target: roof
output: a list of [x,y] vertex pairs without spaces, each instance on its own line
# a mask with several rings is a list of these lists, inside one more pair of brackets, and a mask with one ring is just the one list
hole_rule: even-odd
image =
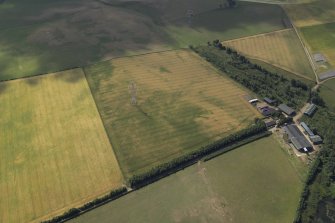
[[301,137],[297,137],[299,138],[292,138],[291,141],[293,145],[294,145],[296,149],[300,150],[304,150],[305,148],[308,149],[312,148],[312,145],[305,139]]
[[265,97],[264,100],[266,103],[271,104],[275,103],[276,101],[277,100],[273,100],[267,97]]
[[310,116],[316,111],[317,107],[315,104],[309,104],[309,105],[306,109],[304,113],[305,114],[309,116]]
[[288,125],[283,128],[284,130],[287,134],[289,139],[295,147],[295,148],[299,150],[303,150],[305,148],[310,149],[308,148],[312,148],[312,146],[296,125],[292,124],[290,125]]
[[276,125],[276,122],[273,120],[266,120],[265,123],[266,127],[268,127],[268,128]]
[[269,116],[275,113],[276,110],[270,107],[264,107],[260,109],[262,114],[265,116]]
[[293,115],[295,112],[295,110],[285,104],[280,104],[278,107],[280,110],[288,115]]
[[258,99],[256,98],[249,100],[249,104],[250,103],[258,102]]
[[313,55],[313,57],[314,61],[319,62],[326,62],[327,61],[323,54],[319,53],[317,53]]
[[314,136],[314,134],[310,128],[309,128],[305,122],[301,122],[301,125],[305,130],[308,134],[310,136]]
[[331,70],[320,74],[319,77],[320,80],[324,80],[332,77],[335,77],[335,70]]
[[284,126],[284,128],[283,128],[286,133],[288,134],[289,138],[290,139],[294,137],[298,137],[303,136],[302,132],[300,131],[296,125],[292,124],[290,125]]
[[312,135],[314,136],[310,136],[310,140],[314,143],[321,143],[323,141],[321,137],[318,135]]

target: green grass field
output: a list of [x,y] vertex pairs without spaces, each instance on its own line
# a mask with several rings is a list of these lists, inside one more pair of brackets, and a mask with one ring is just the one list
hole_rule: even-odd
[[[204,163],[194,165],[186,169],[96,209],[70,221],[70,223],[81,223],[98,222],[102,223],[113,222],[123,222],[152,223],[156,222],[215,223],[219,222],[250,223],[275,223],[292,222],[295,216],[295,211],[298,204],[303,183],[289,161],[290,157],[271,136],[236,149]],[[303,166],[302,161],[294,160],[298,166]]]
[[0,83],[0,129],[0,222],[16,223],[23,222],[38,222],[62,213],[75,206],[79,206],[120,186],[123,182],[123,177],[105,131],[84,75],[81,69],[77,69],[59,73]]
[[[219,74],[213,67],[194,53],[188,50],[177,50],[116,59],[111,61],[97,64],[85,69],[89,83],[111,140],[122,169],[126,177],[142,172],[152,167],[170,160],[219,138],[223,137],[244,128],[253,123],[255,118],[261,116],[243,97],[249,93],[227,77]],[[137,92],[137,105],[131,105],[131,86],[133,82],[136,86]]]
[[335,112],[335,96],[334,98],[335,92],[335,79],[332,79],[327,81],[323,84],[322,85],[320,89],[320,94],[326,103],[326,105],[330,108]]
[[323,66],[320,67],[318,73],[322,72],[328,69],[335,69],[335,23],[330,23],[326,24],[306,27],[301,28],[300,31],[301,32],[305,42],[306,42],[309,47],[310,52],[313,53],[322,53],[326,58],[328,62],[328,63]]
[[[131,55],[148,52],[183,47],[193,44],[204,44],[215,39],[223,40],[267,32],[284,28],[283,20],[287,17],[279,6],[253,3],[240,3],[238,8],[218,10],[219,4],[217,0],[197,1],[186,0],[154,1],[143,0],[134,2],[114,0],[104,4],[100,1],[80,0],[33,0],[28,2],[23,0],[11,0],[0,4],[0,81],[20,77],[57,71],[93,63],[104,59],[118,56]],[[186,17],[186,13],[191,8],[195,13],[190,25]]]
[[276,66],[298,74],[311,80],[315,79],[315,77],[312,68],[298,37],[293,29],[288,29],[266,34],[265,34],[244,38],[224,42],[224,44],[235,49],[236,50],[247,56]]
[[303,4],[289,4],[283,6],[285,10],[293,21],[296,26],[300,27],[316,25],[333,22],[335,22],[335,0],[314,0]]

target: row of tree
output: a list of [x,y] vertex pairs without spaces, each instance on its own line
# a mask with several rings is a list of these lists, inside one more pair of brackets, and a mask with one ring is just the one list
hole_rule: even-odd
[[316,160],[315,160],[307,178],[304,189],[297,212],[296,223],[302,223],[317,222],[318,215],[317,211],[320,203],[323,199],[335,199],[335,114],[328,108],[324,106],[320,106],[312,118],[305,116],[302,121],[306,122],[314,133],[322,136],[324,141],[324,142]]
[[127,191],[126,187],[122,187],[120,188],[112,191],[108,194],[102,197],[101,197],[89,202],[78,208],[73,208],[66,212],[49,220],[41,222],[44,223],[56,223],[63,222],[66,220],[79,216],[80,214],[100,205],[108,201],[113,200],[125,194]]
[[[229,76],[254,92],[261,96],[266,96],[275,99],[279,102],[285,103],[292,107],[299,108],[308,101],[310,101],[319,106],[318,111],[311,117],[304,116],[302,119],[310,126],[314,133],[323,137],[324,143],[308,174],[297,212],[295,223],[306,223],[318,221],[318,206],[323,199],[333,199],[335,204],[335,115],[331,110],[326,107],[324,101],[317,91],[313,91],[304,83],[298,80],[288,79],[279,74],[269,72],[257,64],[253,64],[245,57],[234,50],[223,45],[220,41],[216,40],[206,46],[191,48]],[[286,123],[292,122],[292,118],[286,118],[280,114],[274,114],[278,115],[279,121],[278,125],[282,125]]]
[[255,124],[246,129],[240,131],[227,137],[214,142],[206,146],[202,147],[195,151],[174,159],[169,162],[159,165],[142,174],[132,176],[128,181],[129,185],[133,188],[138,188],[153,182],[176,171],[194,163],[205,156],[222,149],[237,142],[257,134],[267,131],[265,124],[263,121],[258,120]]
[[259,65],[251,63],[247,58],[229,47],[223,46],[219,41],[215,41],[207,46],[191,47],[194,51],[225,73],[230,77],[252,91],[260,96],[275,99],[280,103],[285,103],[292,107],[297,108],[301,107],[306,102],[310,96],[310,87],[298,80],[290,80],[279,74],[270,72],[263,68]]

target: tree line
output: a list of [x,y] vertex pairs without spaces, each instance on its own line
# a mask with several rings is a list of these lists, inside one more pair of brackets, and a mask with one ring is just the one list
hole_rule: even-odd
[[108,194],[102,197],[96,199],[92,201],[88,202],[82,206],[78,208],[73,208],[67,211],[61,215],[55,217],[49,220],[44,221],[41,223],[56,223],[63,222],[70,219],[78,216],[84,212],[85,212],[108,201],[113,200],[127,193],[127,191],[126,187],[122,187],[112,191]]
[[[311,117],[303,116],[302,120],[308,124],[314,133],[322,136],[324,142],[319,153],[314,161],[309,171],[297,210],[297,214],[294,223],[302,223],[317,222],[318,206],[322,200],[330,198],[335,201],[335,115],[330,109],[325,106],[325,103],[319,93],[311,90],[311,88],[301,81],[292,79],[290,80],[279,74],[268,72],[260,66],[252,63],[245,57],[234,50],[221,44],[218,40],[212,42],[208,42],[207,46],[190,47],[197,53],[233,79],[257,94],[261,96],[275,99],[280,103],[285,103],[294,108],[299,108],[308,101],[318,105],[318,111]],[[277,113],[279,120],[278,126],[287,123],[292,122],[292,118],[286,118]]]
[[322,102],[323,106],[319,106],[318,111],[311,117],[304,116],[302,121],[306,122],[314,133],[322,136],[324,142],[320,151],[309,172],[304,188],[296,216],[295,223],[316,222],[317,220],[317,212],[319,203],[324,199],[330,198],[335,200],[335,114],[332,113]]
[[265,123],[261,120],[257,120],[256,124],[253,125],[246,129],[242,130],[227,137],[216,141],[198,149],[198,150],[191,152],[180,157],[174,159],[166,163],[156,166],[152,168],[148,171],[144,173],[132,176],[128,181],[129,186],[133,188],[138,188],[144,186],[157,180],[168,175],[186,167],[194,163],[200,159],[206,156],[222,149],[237,142],[260,133],[267,131]]
[[285,103],[289,106],[296,108],[302,107],[303,104],[307,101],[310,96],[310,87],[298,80],[290,80],[280,74],[270,72],[260,66],[260,65],[252,63],[244,56],[232,49],[223,45],[217,40],[212,43],[208,43],[208,46],[191,47],[194,51],[211,63],[220,70],[227,74],[228,76],[260,96],[275,99],[280,103]]

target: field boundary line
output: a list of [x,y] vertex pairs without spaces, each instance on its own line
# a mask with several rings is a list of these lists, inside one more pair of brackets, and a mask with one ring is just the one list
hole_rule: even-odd
[[11,78],[7,79],[0,80],[0,83],[4,82],[8,82],[16,80],[25,79],[29,79],[29,78],[41,76],[46,75],[63,72],[76,69],[83,69],[86,67],[90,66],[104,62],[111,61],[116,59],[129,58],[139,56],[154,54],[159,53],[174,51],[184,50],[188,50],[190,48],[186,47],[180,47],[178,48],[173,48],[164,50],[156,51],[152,51],[144,53],[129,55],[119,56],[113,57],[106,59],[100,60],[96,62],[94,62],[79,66],[69,67],[59,70],[52,71],[45,73],[39,73],[27,76]]
[[255,57],[253,57],[249,56],[250,59],[253,59],[261,61],[269,65],[271,65],[283,70],[291,73],[297,76],[305,79],[308,80],[315,82],[315,80],[314,79],[301,74],[291,70],[278,64],[274,63],[271,62],[266,60]]
[[251,38],[255,38],[259,37],[273,34],[278,33],[289,31],[293,30],[293,28],[284,28],[286,29],[282,29],[274,31],[258,34],[244,37],[233,39],[222,41],[222,43],[228,43],[236,41],[243,40]]
[[278,5],[294,5],[307,4],[305,3],[299,3],[283,2],[270,2],[259,0],[238,0],[242,2],[258,3],[263,4]]
[[87,78],[87,73],[86,73],[84,68],[81,68],[85,78],[86,84],[87,84],[90,91],[91,96],[93,101],[94,101],[95,106],[98,113],[101,121],[103,125],[105,132],[105,133],[112,148],[112,151],[116,159],[118,165],[120,169],[123,179],[123,181],[125,181],[125,177],[124,172],[120,164],[120,162],[117,156],[115,151],[114,150],[113,144],[110,138],[107,130],[106,125],[100,111],[93,92],[90,84]]
[[326,25],[330,24],[335,23],[335,20],[331,21],[323,22],[316,24],[306,25],[302,26],[298,26],[298,28],[307,28],[315,26]]
[[166,174],[163,175],[151,182],[143,185],[139,187],[129,188],[127,186],[127,191],[121,194],[97,204],[85,210],[81,211],[77,215],[73,216],[71,216],[63,220],[59,221],[59,223],[63,223],[82,215],[93,210],[113,201],[123,197],[131,193],[141,189],[149,185],[158,181],[187,168],[196,164],[197,162],[202,161],[206,162],[223,154],[239,148],[242,146],[246,145],[253,142],[265,137],[272,135],[272,132],[266,131],[249,137],[245,139],[222,148],[218,151],[208,155],[206,155],[201,158],[194,160],[191,161],[187,163],[181,167],[176,168]]
[[255,135],[250,137],[244,140],[242,140],[221,150],[222,151],[215,152],[209,155],[208,155],[202,159],[204,162],[210,161],[212,159],[231,151],[240,147],[248,144],[258,140],[265,137],[272,135],[272,132],[268,131]]
[[322,81],[321,80],[319,84],[323,84],[328,81],[334,79],[335,79],[335,77],[331,77],[329,78]]
[[8,79],[0,80],[0,83],[13,81],[17,80],[33,78],[33,77],[37,77],[41,76],[54,74],[67,71],[72,70],[78,69],[82,69],[82,67],[80,67],[76,66],[76,67],[61,69],[63,70],[59,70],[52,72],[44,73],[40,73],[28,76],[18,77]]
[[286,11],[284,7],[281,6],[285,13],[286,13],[289,20],[299,40],[304,50],[306,55],[310,62],[310,65],[312,69],[315,76],[315,80],[317,84],[318,86],[319,84],[319,78],[317,73],[316,72],[315,64],[314,63],[312,57],[303,40],[301,36],[300,36],[297,28],[293,22],[289,15]]
[[[59,209],[47,214],[48,215],[41,216],[36,219],[34,219],[31,221],[30,221],[31,223],[36,222],[42,222],[50,219],[57,216],[61,215],[65,212],[75,207],[79,207],[88,202],[90,202],[95,199],[101,197],[110,193],[110,189],[107,189],[105,192],[101,193],[99,193],[98,197],[96,193],[96,195],[92,195],[86,198],[80,200],[74,203],[60,209]],[[69,219],[61,221],[61,222],[65,222],[71,219]],[[53,214],[55,214],[58,213],[60,214],[53,216]],[[116,197],[115,199],[117,199]]]

